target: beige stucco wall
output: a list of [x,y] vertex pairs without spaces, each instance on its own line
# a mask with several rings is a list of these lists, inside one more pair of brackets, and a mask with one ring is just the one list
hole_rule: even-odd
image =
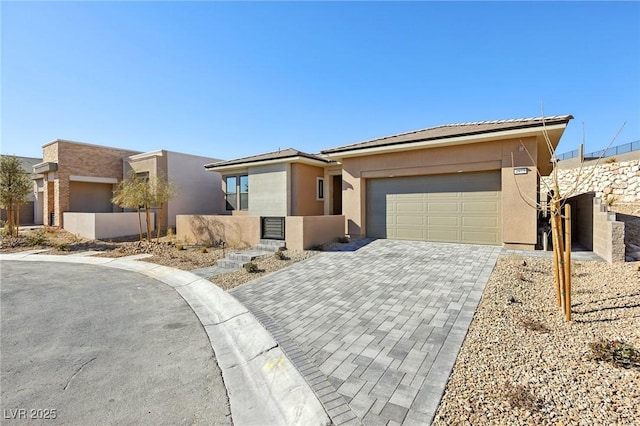
[[290,164],[286,163],[249,167],[248,173],[249,185],[249,203],[248,210],[250,215],[255,216],[273,216],[280,217],[290,215],[290,207],[291,189],[289,181],[290,169]]
[[[121,180],[123,173],[123,158],[135,154],[136,151],[58,140],[57,140],[43,146],[43,162],[52,162],[58,164],[58,170],[45,174],[43,209],[44,224],[49,224],[49,216],[52,211],[55,215],[54,226],[63,226],[62,213],[68,211],[70,206],[70,189],[69,184],[71,176],[91,178]],[[113,205],[113,210],[118,211],[117,207]]]
[[285,239],[287,249],[294,250],[300,250],[309,249],[314,246],[329,242],[336,241],[337,238],[344,236],[345,220],[345,216],[290,216],[285,218]]
[[168,175],[178,188],[175,197],[168,202],[168,226],[176,227],[176,216],[193,214],[206,215],[221,214],[224,209],[224,200],[221,183],[221,177],[219,173],[209,172],[203,166],[220,160],[217,159],[167,151],[167,167]]
[[[93,213],[63,212],[65,228],[70,233],[91,239],[103,239],[134,235],[138,235],[140,231],[138,213],[127,213],[123,212],[113,213]],[[155,214],[150,214],[151,228],[154,229],[155,225]],[[142,219],[143,233],[146,233],[146,218],[143,214]]]
[[[296,216],[307,216],[322,215],[324,212],[324,200],[317,200],[317,189],[316,187],[318,178],[324,178],[325,172],[323,168],[300,163],[293,163],[291,167],[291,215]],[[327,182],[325,178],[325,199],[328,194]]]
[[625,245],[624,240],[625,230],[625,226],[624,222],[616,221],[616,213],[608,212],[605,204],[598,198],[593,198],[593,252],[595,253],[610,263],[625,262]]
[[[535,166],[529,156],[537,159],[537,142],[534,136],[529,138],[486,142],[473,144],[406,151],[350,158],[343,159],[343,212],[347,219],[347,233],[354,238],[366,236],[366,184],[368,178],[378,178],[492,170],[502,170],[503,245],[516,248],[533,249],[536,242],[536,210],[528,205],[526,200],[537,201],[537,175]],[[528,167],[528,173],[524,175],[513,175],[513,167]],[[525,146],[529,153],[518,150],[521,143]]]
[[260,239],[260,218],[256,216],[207,215],[176,215],[176,236],[178,240],[184,241],[195,242],[203,244],[213,244],[218,241],[223,240],[228,246],[240,248],[247,247],[252,247],[258,244]]

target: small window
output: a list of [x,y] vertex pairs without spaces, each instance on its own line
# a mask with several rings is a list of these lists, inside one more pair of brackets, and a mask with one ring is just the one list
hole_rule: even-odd
[[317,191],[316,196],[317,200],[324,200],[324,179],[322,178],[317,178]]

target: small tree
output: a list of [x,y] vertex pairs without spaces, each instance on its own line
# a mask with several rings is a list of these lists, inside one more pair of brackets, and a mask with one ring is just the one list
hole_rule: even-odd
[[28,194],[33,190],[33,184],[27,173],[23,169],[20,160],[14,156],[0,156],[0,207],[6,209],[7,213],[7,225],[10,235],[14,235],[14,228],[16,237],[19,231],[19,215],[18,210],[20,205],[26,203]]
[[145,183],[142,178],[138,177],[133,171],[128,178],[120,182],[114,196],[111,200],[112,202],[121,207],[127,209],[136,209],[138,213],[139,223],[139,231],[140,241],[143,240],[141,213],[141,206],[144,202],[143,197],[144,192],[143,187]]
[[[583,169],[581,165],[572,187],[562,194],[560,190],[560,183],[558,175],[558,160],[555,154],[555,150],[548,133],[543,112],[542,122],[543,126],[543,135],[545,143],[552,160],[551,185],[545,182],[537,169],[539,181],[545,185],[550,198],[548,205],[544,205],[537,200],[533,200],[524,196],[518,185],[517,180],[514,180],[520,196],[528,205],[537,210],[546,211],[550,214],[550,218],[553,253],[553,261],[557,304],[564,313],[565,321],[571,321],[571,211],[570,206],[567,202],[570,197],[576,195],[578,186],[586,179],[582,175]],[[622,130],[622,127],[604,149],[597,161],[596,166],[604,156],[605,152],[613,143]],[[519,144],[527,154],[534,165],[535,160],[524,144]],[[595,171],[595,165],[587,178],[588,180]],[[513,152],[511,156],[513,167],[514,165]]]
[[164,204],[174,197],[177,190],[176,186],[169,180],[163,177],[158,177],[151,182],[151,192],[153,196],[154,204],[159,206],[158,214],[157,235],[156,239],[160,239],[161,228],[160,224],[162,223],[164,207]]
[[158,205],[160,206],[157,224],[157,238],[160,238],[160,226],[164,204],[174,196],[176,191],[175,185],[163,177],[157,177],[150,179],[146,176],[139,176],[133,171],[128,178],[120,182],[115,195],[111,201],[123,208],[137,209],[139,218],[140,240],[142,241],[142,231],[141,208],[145,209],[146,224],[147,232],[147,241],[151,241],[152,233],[150,214],[152,206]]

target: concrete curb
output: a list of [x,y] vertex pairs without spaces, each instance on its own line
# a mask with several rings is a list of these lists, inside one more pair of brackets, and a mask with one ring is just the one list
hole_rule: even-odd
[[233,297],[209,281],[189,272],[150,263],[136,261],[130,258],[110,258],[77,256],[43,255],[35,251],[7,254],[0,254],[0,260],[55,262],[86,264],[110,267],[139,273],[162,282],[175,289],[190,306],[206,330],[223,376],[229,397],[233,422],[235,426],[256,425],[329,425],[331,421],[317,397],[305,380],[271,336],[250,312]]

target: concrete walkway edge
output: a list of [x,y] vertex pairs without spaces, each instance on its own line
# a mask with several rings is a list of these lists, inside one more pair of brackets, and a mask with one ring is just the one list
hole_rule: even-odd
[[140,262],[126,258],[111,258],[36,254],[41,251],[29,251],[9,254],[0,254],[0,260],[76,263],[98,265],[136,272],[165,283],[176,290],[192,309],[199,319],[207,333],[221,370],[229,398],[233,423],[238,426],[253,425],[329,425],[331,421],[315,393],[272,337],[251,312],[233,297],[209,281],[189,272],[145,262]]

